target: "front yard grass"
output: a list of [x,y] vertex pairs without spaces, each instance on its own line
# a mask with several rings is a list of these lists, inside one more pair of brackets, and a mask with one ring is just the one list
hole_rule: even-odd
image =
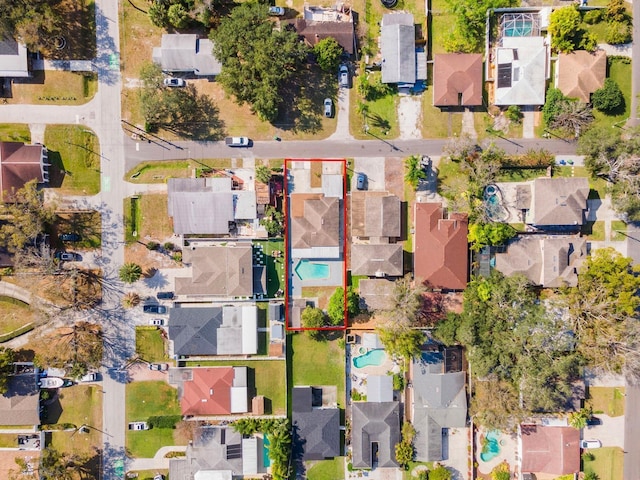
[[165,342],[160,328],[153,326],[138,326],[136,329],[136,353],[144,360],[151,363],[165,361],[168,357],[166,353]]
[[248,377],[250,398],[257,395],[264,395],[266,400],[265,413],[277,415],[286,413],[286,407],[285,403],[286,393],[286,368],[285,361],[281,360],[256,360],[234,361],[213,361],[196,361],[186,362],[186,366],[191,367],[204,366],[245,366],[249,368]]
[[289,335],[287,344],[290,351],[288,356],[292,370],[292,386],[303,385],[336,385],[338,389],[338,395],[337,402],[339,407],[344,408],[345,402],[345,350],[338,345],[338,339],[318,341],[312,339],[306,334],[302,332]]
[[75,385],[75,386],[59,390],[59,403],[55,402],[49,408],[48,417],[44,422],[69,423],[79,427],[85,424],[89,429],[89,433],[82,433],[78,431],[54,431],[51,436],[51,445],[59,451],[94,456],[94,447],[99,447],[102,443],[102,407],[103,395],[101,387],[97,385]]
[[70,248],[86,248],[88,249],[101,247],[101,232],[102,226],[100,213],[96,211],[87,211],[89,212],[57,213],[55,223],[53,227],[52,245],[59,247],[65,246],[58,238],[58,234],[69,233],[75,233],[79,234],[81,238],[79,242],[66,244]]
[[627,226],[625,222],[618,220],[613,220],[611,223],[611,240],[616,241],[622,241],[626,240],[626,236]]
[[100,191],[100,149],[97,136],[91,131],[83,127],[68,125],[50,125],[46,127],[44,143],[48,150],[49,161],[52,165],[50,173],[50,186],[61,189],[61,193],[68,194],[93,195]]
[[314,462],[312,466],[308,468],[306,474],[308,480],[340,480],[344,479],[344,465],[345,457],[336,457],[330,460],[325,460]]
[[595,178],[591,177],[587,171],[586,167],[578,166],[573,167],[574,177],[585,177],[589,179],[589,184],[591,190],[589,194],[589,199],[604,199],[607,194],[608,190],[608,182],[604,179],[599,177]]
[[594,413],[596,414],[601,412],[612,417],[624,415],[625,395],[625,387],[589,387],[588,392],[588,396],[587,403],[591,406]]
[[[146,421],[151,416],[160,415],[180,415],[181,413],[176,389],[170,386],[165,381],[141,381],[131,383],[126,386],[126,422],[139,421]],[[179,445],[178,441],[174,438],[175,429],[163,428],[154,428],[144,431],[126,431],[126,447],[131,456],[138,458],[149,458],[154,456],[158,449],[164,446]]]
[[496,181],[501,182],[522,182],[545,176],[546,173],[546,169],[528,168],[501,168],[496,177]]
[[150,237],[155,240],[159,241],[172,236],[173,232],[172,221],[168,215],[167,194],[146,194],[140,196],[138,203],[140,210],[140,225],[138,233],[138,238],[143,238]]
[[9,333],[33,321],[35,315],[28,304],[25,303],[11,297],[4,296],[0,296],[0,335]]
[[[284,251],[284,240],[269,240],[267,241],[253,241],[254,246],[261,245],[266,268],[267,280],[267,297],[272,298],[277,297],[276,293],[280,290],[284,291],[285,287],[284,278],[284,264],[285,260]],[[274,257],[272,253],[276,251],[281,252],[279,257]]]
[[581,231],[582,235],[587,237],[591,241],[605,241],[605,221],[591,221],[585,223],[582,227]]
[[29,127],[27,124],[0,124],[0,141],[6,142],[9,141],[15,141],[27,143],[30,143],[30,139],[31,137]]
[[126,173],[123,180],[133,183],[147,184],[148,183],[166,183],[169,178],[191,178],[196,173],[205,169],[227,169],[231,167],[231,159],[204,159],[200,160],[150,161],[141,163]]
[[89,72],[75,72],[51,70],[37,70],[32,72],[33,76],[29,78],[14,78],[12,85],[12,97],[6,100],[8,104],[64,105],[81,105],[91,100],[97,91],[97,75]]
[[631,108],[631,85],[632,75],[631,64],[622,59],[617,58],[608,60],[608,76],[616,82],[623,94],[625,102],[625,108],[613,115],[608,115],[603,113],[596,109],[592,109],[595,119],[593,124],[603,126],[609,128],[615,128],[613,124],[619,124],[623,127],[622,123],[630,116]]
[[592,471],[597,474],[598,480],[619,480],[623,478],[624,454],[623,450],[618,447],[604,447],[588,451],[595,456],[593,461],[586,460],[583,467],[585,472]]
[[461,171],[460,164],[461,163],[453,161],[447,157],[442,157],[440,162],[437,168],[438,172],[437,183],[438,181],[437,187],[438,193],[444,196],[448,191],[455,192],[459,192],[468,191],[469,178],[465,173]]
[[423,138],[447,138],[460,134],[462,126],[462,113],[454,112],[443,112],[437,107],[433,106],[433,86],[430,84],[422,94],[422,123],[421,128]]
[[[369,110],[365,119],[362,114],[358,113],[357,108],[359,97],[354,88],[350,97],[350,125],[351,133],[355,138],[360,140],[377,138],[382,141],[397,138],[399,134],[399,129],[397,115],[397,108],[398,98],[397,94],[393,93],[379,99],[366,102],[368,106]],[[365,133],[365,121],[369,128],[369,133]]]

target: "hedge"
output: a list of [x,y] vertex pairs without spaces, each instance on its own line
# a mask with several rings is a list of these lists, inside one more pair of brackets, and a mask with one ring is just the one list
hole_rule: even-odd
[[166,416],[153,416],[149,417],[147,421],[148,425],[152,428],[169,428],[174,429],[177,423],[182,420],[182,415],[168,415]]

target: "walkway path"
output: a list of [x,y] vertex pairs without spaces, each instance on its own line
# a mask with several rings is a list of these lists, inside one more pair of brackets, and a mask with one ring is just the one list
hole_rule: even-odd
[[532,106],[524,106],[522,110],[523,117],[522,121],[523,125],[523,132],[522,134],[523,138],[530,139],[535,138],[535,117],[534,110]]
[[466,135],[470,138],[476,140],[478,137],[477,132],[475,126],[475,121],[473,111],[466,107],[462,115],[462,122],[461,135]]
[[0,296],[4,296],[14,298],[28,304],[32,303],[32,296],[31,292],[17,285],[4,281],[0,281]]
[[339,88],[338,92],[336,109],[335,114],[337,117],[336,131],[327,139],[334,140],[343,140],[354,139],[350,132],[350,89],[343,88]]
[[128,463],[128,468],[133,471],[150,470],[169,469],[170,458],[165,458],[165,455],[171,452],[185,452],[187,447],[185,446],[167,446],[159,449],[156,453],[153,458],[139,458],[133,459]]

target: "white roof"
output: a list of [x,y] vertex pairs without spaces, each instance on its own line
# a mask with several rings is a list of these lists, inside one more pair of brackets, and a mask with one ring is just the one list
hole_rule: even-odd
[[246,386],[242,387],[231,387],[230,391],[231,403],[231,413],[244,413],[248,412],[248,390]]
[[233,480],[233,476],[232,471],[228,470],[223,471],[209,470],[200,470],[194,474],[194,480]]
[[3,39],[0,39],[0,77],[29,77],[28,60],[28,53],[25,45],[17,42],[11,38],[7,38]]
[[242,467],[242,475],[256,475],[258,472],[258,440],[256,437],[242,438],[242,458],[243,462]]
[[506,85],[500,87],[500,77],[496,83],[495,105],[543,105],[545,101],[547,50],[544,37],[503,37],[502,46],[496,49],[496,59],[498,74],[510,78],[505,81]]
[[257,354],[257,307],[253,305],[242,307],[242,354]]

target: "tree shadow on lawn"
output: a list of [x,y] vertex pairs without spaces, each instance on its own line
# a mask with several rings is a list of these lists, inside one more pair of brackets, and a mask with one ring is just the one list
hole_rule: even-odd
[[219,118],[219,109],[207,95],[199,95],[192,84],[188,87],[170,92],[174,94],[166,97],[171,101],[175,101],[175,109],[170,122],[160,125],[164,129],[172,132],[181,137],[197,140],[221,140],[225,134],[225,123]]
[[290,131],[294,133],[316,133],[322,130],[323,102],[325,98],[331,98],[336,101],[338,89],[338,84],[336,75],[330,72],[324,72],[315,64],[307,64],[285,85],[281,87],[280,92],[282,99],[279,116],[274,125],[286,131]]

